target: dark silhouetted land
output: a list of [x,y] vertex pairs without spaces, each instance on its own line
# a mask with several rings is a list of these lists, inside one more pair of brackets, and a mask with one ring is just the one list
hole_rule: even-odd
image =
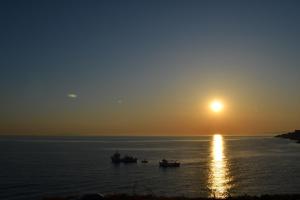
[[276,137],[288,139],[295,140],[298,142],[296,143],[300,143],[300,130],[296,130],[293,132],[291,132],[275,136]]
[[[162,196],[144,195],[132,195],[118,194],[116,195],[111,195],[105,196],[104,200],[211,200],[224,199],[224,198],[210,198],[200,197],[196,198],[180,197],[166,197]],[[242,195],[244,196],[229,197],[225,198],[227,200],[295,200],[300,199],[300,194],[283,194],[281,195],[268,195],[254,196]],[[55,197],[53,198],[45,198],[42,200],[80,200],[80,198],[78,197],[64,197],[66,198],[59,197]]]

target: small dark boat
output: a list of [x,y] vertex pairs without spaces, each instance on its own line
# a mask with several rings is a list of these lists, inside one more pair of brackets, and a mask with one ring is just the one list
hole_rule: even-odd
[[126,163],[137,163],[137,159],[138,160],[136,157],[128,156],[127,155],[125,156],[121,159],[121,162]]
[[148,160],[144,159],[140,162],[143,163],[148,163]]
[[118,164],[122,162],[120,153],[118,151],[114,153],[111,157],[112,164],[113,163]]
[[116,164],[125,163],[137,163],[137,161],[138,159],[134,157],[130,156],[127,155],[122,158],[121,159],[121,155],[118,151],[114,153],[111,157],[111,159],[112,163]]
[[169,161],[165,159],[161,160],[159,163],[159,167],[165,167],[163,168],[172,167],[180,167],[180,163],[177,161],[173,161],[171,160]]

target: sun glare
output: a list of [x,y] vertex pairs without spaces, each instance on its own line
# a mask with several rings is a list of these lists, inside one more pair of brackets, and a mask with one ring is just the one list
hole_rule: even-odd
[[211,196],[217,198],[226,198],[228,194],[229,189],[231,188],[230,181],[231,180],[228,167],[226,155],[224,151],[225,147],[223,136],[219,134],[215,134],[213,137],[211,145],[211,161],[209,177],[209,188],[211,191]]
[[224,106],[223,103],[217,100],[214,100],[212,103],[211,101],[210,108],[212,111],[217,113],[222,111]]

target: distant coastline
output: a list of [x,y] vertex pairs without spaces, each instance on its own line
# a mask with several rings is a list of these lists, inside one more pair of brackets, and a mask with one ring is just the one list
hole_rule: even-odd
[[300,130],[296,130],[293,132],[286,133],[284,134],[276,135],[275,137],[287,139],[294,140],[298,142],[296,143],[300,143]]

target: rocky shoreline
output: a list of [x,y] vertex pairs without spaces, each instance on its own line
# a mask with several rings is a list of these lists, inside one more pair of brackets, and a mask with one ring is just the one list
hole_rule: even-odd
[[196,198],[180,197],[166,197],[162,196],[146,195],[135,195],[119,194],[116,194],[112,195],[108,195],[97,198],[98,197],[85,198],[72,196],[68,197],[54,197],[44,198],[41,200],[102,200],[153,200],[215,200],[219,199],[234,200],[295,200],[300,199],[300,194],[289,194],[271,195],[251,196],[247,195],[231,197],[231,196],[224,198],[216,198],[200,197]]

